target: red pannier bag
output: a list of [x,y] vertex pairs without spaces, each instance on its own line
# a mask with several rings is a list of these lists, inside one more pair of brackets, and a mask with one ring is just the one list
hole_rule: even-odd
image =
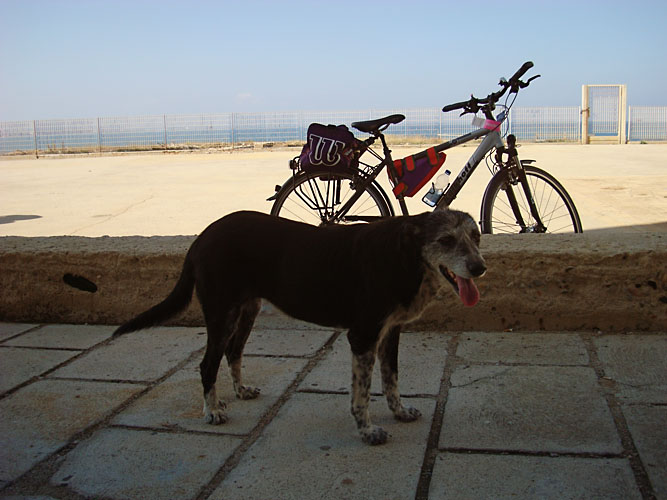
[[426,150],[399,160],[394,160],[394,167],[397,177],[395,186],[393,190],[396,197],[412,197],[434,176],[444,163],[446,158],[445,153],[437,152],[433,147]]

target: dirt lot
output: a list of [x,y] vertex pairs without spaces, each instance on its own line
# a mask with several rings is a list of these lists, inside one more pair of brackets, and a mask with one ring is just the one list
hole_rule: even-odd
[[[74,235],[78,236],[173,235],[196,235],[212,221],[232,211],[250,209],[269,212],[271,204],[264,200],[272,195],[274,186],[283,183],[289,176],[288,160],[299,152],[296,147],[273,150],[257,148],[251,151],[167,154],[163,153],[109,156],[87,156],[29,159],[0,159],[0,235],[37,236]],[[520,157],[535,159],[537,165],[555,175],[565,186],[577,205],[585,230],[619,228],[632,231],[644,229],[667,231],[667,144],[645,145],[552,145],[526,144],[520,148]],[[478,218],[481,197],[490,175],[482,163],[452,206],[469,212]],[[449,151],[445,165],[456,174],[473,151],[473,147],[460,147]],[[411,213],[419,213],[427,209],[420,194],[409,202]],[[399,158],[422,149],[418,146],[394,148],[394,157]],[[388,190],[386,179],[382,173],[382,181]]]

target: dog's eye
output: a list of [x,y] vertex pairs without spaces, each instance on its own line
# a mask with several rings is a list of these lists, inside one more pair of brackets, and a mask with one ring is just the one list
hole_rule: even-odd
[[444,236],[440,238],[439,237],[438,241],[442,246],[450,248],[456,246],[456,241],[455,237],[451,236]]

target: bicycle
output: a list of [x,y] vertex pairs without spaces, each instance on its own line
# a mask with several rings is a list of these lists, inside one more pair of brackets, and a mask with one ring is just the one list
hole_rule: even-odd
[[[534,65],[528,61],[508,80],[502,78],[499,83],[502,89],[481,99],[473,96],[468,100],[444,106],[443,112],[462,110],[461,116],[470,113],[475,115],[476,130],[430,148],[438,153],[477,139],[482,139],[475,151],[456,177],[443,191],[435,205],[435,210],[449,207],[484,158],[493,174],[482,198],[480,228],[483,233],[505,232],[512,233],[583,232],[581,221],[573,201],[563,186],[549,173],[533,165],[534,160],[520,160],[517,152],[516,137],[511,134],[507,136],[507,145],[503,142],[500,130],[502,123],[506,120],[519,92],[541,75],[533,76],[524,82],[520,78]],[[370,136],[360,142],[359,156],[368,150],[380,163],[373,165],[358,160],[355,167],[339,170],[324,167],[305,170],[299,169],[298,158],[289,162],[294,174],[281,186],[276,186],[276,192],[268,201],[274,201],[270,214],[322,225],[340,223],[368,222],[395,214],[390,198],[376,180],[381,171],[387,167],[392,185],[396,186],[398,176],[383,130],[406,119],[404,115],[396,114],[377,119],[351,123],[352,127]],[[408,215],[408,209],[403,195],[397,195],[402,215]],[[382,155],[370,148],[379,139],[382,146]],[[494,115],[497,103],[507,93],[499,113]],[[476,116],[481,111],[484,118]],[[426,151],[413,156],[425,155]]]

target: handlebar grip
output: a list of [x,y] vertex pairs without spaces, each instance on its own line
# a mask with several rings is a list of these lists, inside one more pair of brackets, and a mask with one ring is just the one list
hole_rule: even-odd
[[534,63],[531,61],[525,62],[522,66],[509,80],[510,83],[514,82],[521,78],[526,72],[534,66]]
[[459,109],[463,109],[469,102],[470,101],[462,101],[464,102],[460,102],[444,106],[442,109],[443,112],[447,112]]

